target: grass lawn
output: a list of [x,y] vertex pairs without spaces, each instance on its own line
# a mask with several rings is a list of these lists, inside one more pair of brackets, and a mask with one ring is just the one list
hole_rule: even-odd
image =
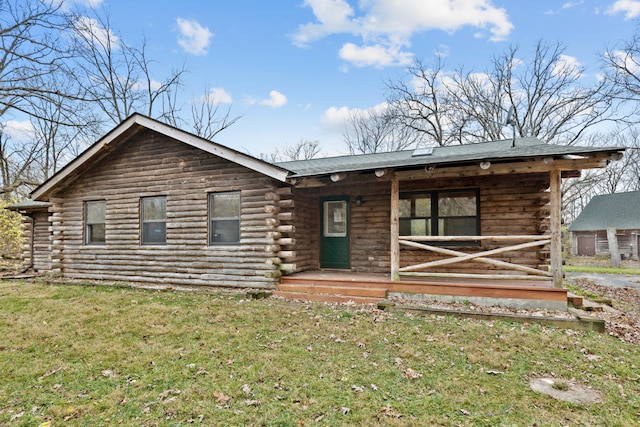
[[[640,348],[606,335],[495,321],[462,320],[453,317],[417,316],[396,312],[386,313],[367,307],[293,303],[275,299],[245,300],[240,295],[161,292],[122,288],[0,282],[0,426],[67,426],[132,425],[136,426],[223,425],[279,426],[394,425],[400,426],[447,425],[497,426],[502,425],[588,425],[637,426],[640,419]],[[585,405],[564,402],[530,390],[529,380],[540,377],[556,377],[562,385],[573,380],[602,392],[602,403]]]
[[573,272],[596,273],[607,274],[636,275],[640,275],[640,269],[636,268],[619,268],[600,266],[578,265],[573,266],[571,265],[565,265],[562,269],[566,272]]

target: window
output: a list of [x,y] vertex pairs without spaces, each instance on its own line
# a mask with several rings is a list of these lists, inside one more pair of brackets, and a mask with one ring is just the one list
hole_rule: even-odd
[[401,193],[399,202],[400,236],[474,236],[480,234],[479,195],[479,190],[473,189],[471,190],[454,190],[412,193]]
[[163,196],[159,197],[147,197],[141,199],[141,241],[143,245],[162,244],[166,244],[166,197]]
[[106,201],[102,200],[97,201],[89,201],[85,202],[85,244],[105,244],[105,221]]
[[211,193],[209,196],[209,219],[210,225],[209,236],[209,243],[212,245],[229,244],[236,244],[240,242],[240,192],[229,192],[227,193]]

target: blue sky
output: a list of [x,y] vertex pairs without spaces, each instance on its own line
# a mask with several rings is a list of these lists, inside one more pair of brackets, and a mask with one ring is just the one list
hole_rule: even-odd
[[291,145],[303,139],[318,140],[324,154],[341,154],[347,151],[342,141],[345,117],[350,110],[371,108],[385,101],[385,81],[402,77],[405,67],[418,57],[428,63],[439,53],[450,70],[460,67],[480,71],[489,68],[492,55],[503,52],[511,45],[519,45],[523,54],[530,52],[539,39],[566,44],[567,60],[577,62],[587,68],[585,79],[594,78],[597,72],[597,56],[606,48],[632,36],[636,26],[636,17],[640,16],[640,1],[624,0],[567,1],[533,0],[212,0],[205,1],[115,0],[65,0],[80,8],[90,4],[108,11],[112,27],[130,44],[136,45],[145,35],[150,56],[158,61],[159,78],[164,70],[185,65],[190,70],[185,79],[185,99],[202,96],[206,87],[213,91],[211,98],[224,107],[231,105],[232,115],[244,115],[237,123],[217,137],[217,142],[254,155],[271,152],[276,146]]

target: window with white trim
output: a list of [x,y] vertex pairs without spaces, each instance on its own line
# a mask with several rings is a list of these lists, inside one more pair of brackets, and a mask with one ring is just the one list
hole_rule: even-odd
[[209,193],[209,245],[221,245],[238,244],[240,241],[240,192],[226,192],[222,193]]
[[96,245],[105,244],[106,212],[106,200],[98,200],[96,201],[86,201],[84,210],[85,214],[85,243],[91,245],[95,244]]
[[147,197],[141,198],[141,243],[144,245],[161,245],[166,243],[166,196],[156,196],[154,197]]

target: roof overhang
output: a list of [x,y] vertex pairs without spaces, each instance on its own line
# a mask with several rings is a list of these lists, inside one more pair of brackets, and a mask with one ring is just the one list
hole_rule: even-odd
[[150,118],[136,113],[125,120],[55,174],[32,192],[31,196],[34,201],[45,198],[60,185],[72,181],[84,171],[87,165],[99,160],[105,156],[116,146],[123,141],[129,139],[143,130],[148,129],[224,159],[248,168],[280,182],[286,182],[289,171],[256,158],[181,130]]
[[562,172],[562,177],[578,177],[581,170],[606,167],[611,161],[619,160],[623,155],[625,147],[585,147],[545,144],[530,137],[526,145],[511,147],[511,141],[499,141],[479,144],[469,147],[437,147],[431,156],[411,157],[401,153],[383,153],[372,155],[363,163],[345,161],[349,156],[338,158],[333,162],[329,159],[321,159],[315,164],[309,165],[305,162],[283,163],[282,167],[288,167],[294,171],[288,180],[291,184],[301,187],[312,187],[325,185],[344,180],[351,176],[372,173],[378,178],[384,179],[393,176],[401,180],[410,180],[497,175],[541,173],[557,170]]

